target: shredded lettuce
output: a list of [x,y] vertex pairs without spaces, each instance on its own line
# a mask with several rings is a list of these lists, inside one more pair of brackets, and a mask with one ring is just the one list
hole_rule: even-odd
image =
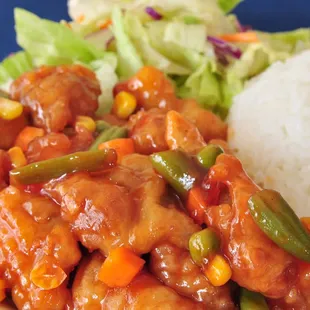
[[128,30],[129,35],[137,50],[139,50],[144,65],[149,65],[154,66],[158,68],[164,72],[170,74],[187,75],[191,73],[191,70],[185,67],[170,60],[151,46],[149,38],[146,31],[141,22],[137,19],[131,14],[129,13],[125,15],[124,21],[125,25]]
[[[190,45],[183,41],[178,41],[174,38],[173,29],[179,32],[175,27],[171,26],[175,22],[161,21],[145,23],[145,30],[148,36],[151,46],[167,58],[183,67],[190,69],[191,73],[198,68],[201,64],[203,60],[203,55],[197,51],[192,49]],[[193,43],[195,47],[204,44],[204,53],[214,57],[214,55],[210,46],[206,41],[204,36],[200,37],[195,35],[192,39],[192,41],[197,40]],[[183,27],[184,34],[180,35],[182,37],[187,37],[189,33],[187,31],[188,27]]]
[[204,63],[185,81],[184,85],[180,87],[178,91],[178,95],[183,98],[192,98],[197,100],[203,107],[208,108],[212,108],[221,103],[221,93],[220,86],[218,78],[214,72],[212,71],[212,67],[210,63]]
[[221,116],[225,117],[227,113],[233,102],[233,97],[240,93],[243,90],[244,86],[244,81],[241,79],[237,77],[232,73],[225,78],[221,82],[222,100],[219,105],[219,107],[221,111]]
[[17,36],[17,43],[32,57],[33,61],[36,66],[45,65],[49,65],[70,64],[79,61],[85,63],[89,63],[104,56],[104,52],[99,50],[94,46],[76,34],[64,25],[63,24],[39,18],[38,16],[20,8],[16,8],[14,12],[15,14],[15,25]]
[[230,12],[231,11],[238,5],[239,5],[242,0],[218,0],[218,3],[222,10],[226,13]]
[[227,75],[233,76],[235,78],[242,80],[248,79],[260,73],[268,67],[269,63],[269,56],[268,52],[261,43],[255,43],[247,46],[244,51],[240,59],[232,63],[227,69]]
[[102,94],[98,97],[99,103],[99,107],[96,113],[99,116],[110,111],[112,107],[113,101],[113,89],[115,85],[118,81],[118,78],[115,71],[117,66],[117,58],[115,54],[111,53],[106,53],[105,57],[102,59],[94,61],[90,63],[90,67],[95,73],[98,80],[100,84]]
[[116,6],[112,13],[112,18],[113,26],[112,30],[116,39],[116,44],[118,59],[118,72],[122,78],[127,78],[133,75],[143,66],[143,62],[134,45],[126,32],[123,18],[121,9]]
[[21,51],[9,56],[10,57],[5,58],[0,65],[0,89],[5,90],[3,91],[8,91],[10,85],[13,80],[17,78],[22,74],[26,72],[31,70],[33,67],[32,61],[30,56],[25,52]]
[[278,60],[282,60],[286,59],[292,55],[306,49],[310,49],[310,29],[302,29],[304,28],[286,32],[271,33],[257,32],[260,40],[264,46],[265,50],[269,52],[270,63]]
[[203,23],[206,27],[209,35],[215,35],[225,33],[230,33],[235,31],[234,25],[233,25],[228,17],[224,15],[222,10],[219,5],[217,0],[170,0],[166,1],[158,0],[88,0],[69,0],[68,4],[70,16],[75,20],[79,19],[80,16],[83,16],[82,26],[74,25],[74,27],[79,28],[79,32],[82,33],[97,25],[108,18],[112,15],[112,11],[115,6],[128,12],[132,12],[138,19],[144,23],[152,19],[145,12],[145,8],[148,6],[153,7],[163,15],[165,20],[181,21],[185,23]]

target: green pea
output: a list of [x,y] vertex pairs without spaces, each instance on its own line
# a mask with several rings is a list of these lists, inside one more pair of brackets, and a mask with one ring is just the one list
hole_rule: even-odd
[[189,248],[191,256],[194,261],[197,265],[202,265],[204,259],[207,259],[218,251],[220,247],[220,240],[216,233],[212,230],[210,228],[206,228],[206,229],[200,231],[192,235],[189,241]]

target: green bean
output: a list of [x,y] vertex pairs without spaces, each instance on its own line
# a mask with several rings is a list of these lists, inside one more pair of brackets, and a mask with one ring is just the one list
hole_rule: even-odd
[[197,179],[200,179],[202,176],[198,163],[192,158],[183,152],[178,150],[167,151],[156,153],[150,156],[154,168],[158,173],[162,175],[165,180],[182,196],[187,195],[188,191],[192,188]]
[[127,137],[127,129],[123,128],[124,127],[113,126],[109,128],[100,133],[99,135],[91,146],[89,150],[97,150],[99,145],[102,143],[115,139],[119,138],[123,138]]
[[48,181],[54,178],[58,178],[65,174],[81,171],[95,172],[109,168],[116,164],[117,156],[115,150],[110,149],[108,150],[103,150],[79,152],[64,156],[30,164],[23,167],[11,170],[10,175],[11,179],[15,182],[26,185],[40,183]]
[[223,153],[223,149],[219,146],[211,144],[210,144],[205,147],[198,153],[197,158],[200,163],[204,168],[208,169],[215,164],[217,156],[218,156]]
[[255,292],[250,291],[244,288],[241,289],[240,298],[240,310],[268,310],[269,308],[263,295],[260,294]]
[[205,258],[207,261],[209,257],[214,254],[219,250],[220,246],[220,240],[216,233],[212,230],[208,228],[205,229],[200,231],[192,235],[189,241],[189,248],[191,256],[194,261],[197,265],[202,265],[202,264]]
[[113,127],[107,122],[102,120],[98,120],[97,122],[96,120],[96,130],[97,132],[101,132],[111,127]]
[[255,194],[249,199],[248,204],[253,219],[263,232],[281,248],[300,259],[305,261],[310,262],[310,235],[307,233],[299,219],[293,210],[278,192],[265,189]]

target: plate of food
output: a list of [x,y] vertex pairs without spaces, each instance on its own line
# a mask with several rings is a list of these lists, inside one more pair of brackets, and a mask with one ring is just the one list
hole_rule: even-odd
[[232,10],[239,4],[238,0],[149,1],[95,0],[69,0],[68,5],[71,21],[53,22],[20,8],[14,10],[16,37],[21,50],[5,58],[0,65],[0,289],[1,309],[95,309],[130,310],[151,309],[280,310],[310,310],[310,151],[309,101],[310,97],[310,28],[301,28],[287,32],[267,33],[242,24]]

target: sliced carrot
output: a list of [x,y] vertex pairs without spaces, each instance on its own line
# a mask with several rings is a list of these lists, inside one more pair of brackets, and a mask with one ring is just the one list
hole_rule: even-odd
[[101,24],[99,26],[100,29],[103,30],[107,28],[112,24],[112,20],[110,19],[107,20]]
[[204,190],[200,187],[193,187],[189,192],[187,203],[187,209],[192,218],[200,225],[204,223],[204,219],[206,207],[206,203]]
[[220,36],[220,40],[221,39],[228,42],[237,43],[252,43],[259,42],[259,40],[257,35],[254,31],[251,31],[247,32],[243,32],[231,34],[227,34]]
[[140,271],[145,263],[146,262],[142,259],[131,250],[123,247],[122,247],[111,250],[108,257],[104,262],[98,274],[98,279],[103,282],[110,287],[123,287],[127,286]]
[[116,139],[105,142],[100,144],[98,147],[99,150],[110,148],[115,150],[117,154],[118,158],[118,162],[120,162],[123,157],[127,155],[132,154],[135,152],[134,143],[132,139],[130,138],[118,138],[120,139]]
[[38,137],[42,137],[44,134],[45,133],[43,129],[29,126],[27,126],[21,131],[17,137],[15,142],[15,146],[19,146],[25,153],[26,149],[27,151],[28,145],[34,138]]

